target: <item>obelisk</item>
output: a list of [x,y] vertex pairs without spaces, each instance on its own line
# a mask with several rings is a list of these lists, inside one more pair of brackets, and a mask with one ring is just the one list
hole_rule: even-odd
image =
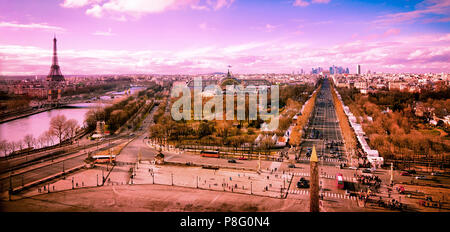
[[319,212],[319,182],[318,159],[315,147],[314,145],[313,148],[310,160],[310,212]]

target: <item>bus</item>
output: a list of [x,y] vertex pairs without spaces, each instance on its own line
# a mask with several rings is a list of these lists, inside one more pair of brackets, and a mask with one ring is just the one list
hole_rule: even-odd
[[340,173],[339,172],[336,176],[337,185],[338,189],[344,189],[344,182],[343,175]]
[[206,151],[202,150],[200,153],[202,157],[206,157],[219,158],[219,151]]
[[112,163],[116,161],[115,159],[115,155],[95,155],[91,157],[94,159],[94,163]]

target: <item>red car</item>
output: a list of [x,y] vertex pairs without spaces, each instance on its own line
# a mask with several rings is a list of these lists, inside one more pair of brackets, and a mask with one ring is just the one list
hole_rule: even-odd
[[237,159],[242,160],[247,160],[247,158],[245,157],[240,157]]
[[400,174],[402,176],[410,176],[410,173],[409,173],[405,171]]

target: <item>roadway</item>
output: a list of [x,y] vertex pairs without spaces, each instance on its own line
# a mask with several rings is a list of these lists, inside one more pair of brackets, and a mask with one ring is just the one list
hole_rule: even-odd
[[[11,184],[14,189],[33,182],[44,179],[70,169],[84,165],[84,161],[87,157],[89,152],[93,152],[100,149],[108,149],[126,141],[131,138],[136,138],[123,151],[123,155],[117,158],[118,163],[136,161],[139,149],[146,149],[143,143],[143,140],[146,130],[153,120],[153,113],[157,107],[154,107],[149,115],[143,122],[141,128],[135,133],[139,136],[132,135],[132,131],[128,130],[117,136],[112,136],[100,142],[96,141],[95,142],[83,140],[82,146],[74,145],[65,146],[56,150],[65,150],[61,155],[46,157],[55,152],[55,150],[46,151],[39,153],[27,155],[23,157],[19,157],[2,161],[2,175],[0,175],[0,192],[8,191]],[[11,173],[7,171],[14,169]],[[30,160],[36,160],[31,163]],[[142,152],[146,154],[147,152]]]
[[142,160],[152,160],[158,152],[154,149],[152,149],[146,145],[144,140],[148,133],[148,129],[153,123],[153,116],[155,112],[159,106],[154,106],[149,113],[146,118],[142,121],[142,125],[136,133],[133,140],[126,146],[122,150],[120,154],[116,158],[116,164],[112,170],[108,177],[112,182],[116,182],[120,183],[124,182],[127,183],[130,178],[130,174],[128,171],[135,166],[139,158],[139,153]]
[[[308,122],[302,143],[302,152],[300,156],[304,155],[308,148],[316,147],[317,155],[321,158],[337,159],[342,162],[347,162],[343,142],[341,129],[338,121],[335,107],[333,101],[330,85],[328,79],[324,79],[321,90],[318,92],[314,109]],[[319,131],[318,137],[311,136],[314,130]],[[326,146],[331,144],[332,142],[336,143],[332,147]]]
[[87,157],[89,152],[92,152],[99,149],[108,149],[117,145],[126,140],[122,139],[117,139],[115,140],[106,142],[102,144],[97,147],[93,147],[78,151],[67,154],[67,152],[63,157],[52,160],[45,161],[43,160],[40,162],[17,171],[10,176],[9,174],[5,174],[0,177],[0,193],[8,190],[11,182],[13,189],[14,189],[45,178],[79,166],[84,165],[84,161]]

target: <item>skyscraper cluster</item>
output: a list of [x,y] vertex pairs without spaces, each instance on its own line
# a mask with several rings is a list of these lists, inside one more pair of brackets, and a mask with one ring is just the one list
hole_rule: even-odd
[[[332,74],[349,74],[349,69],[347,68],[344,69],[343,67],[339,66],[340,67],[336,66],[332,65],[334,66],[329,67],[329,73]],[[317,67],[319,68],[312,68],[311,74],[319,74],[325,70],[321,67]]]
[[318,74],[324,70],[320,67],[317,68],[312,68],[311,74]]
[[339,67],[333,65],[333,66],[329,68],[330,74],[349,74],[349,70],[348,68],[344,69],[344,68],[339,66]]

